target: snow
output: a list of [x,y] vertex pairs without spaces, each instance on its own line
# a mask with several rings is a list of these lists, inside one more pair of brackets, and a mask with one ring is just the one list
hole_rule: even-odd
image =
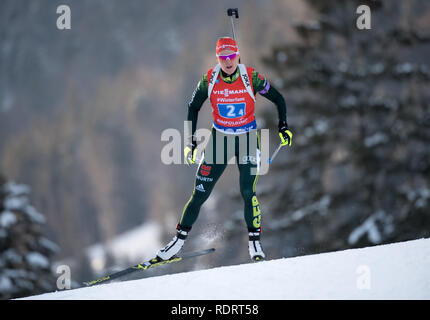
[[60,251],[60,247],[55,243],[48,239],[44,237],[42,237],[38,239],[40,246],[41,246],[46,249],[53,253],[57,253]]
[[15,210],[17,211],[21,211],[27,214],[31,221],[36,223],[43,224],[46,222],[45,217],[29,204],[29,194],[31,189],[26,185],[22,184],[18,184],[12,181],[5,184],[3,188],[7,195],[3,202],[3,204],[5,211],[0,217],[0,226],[10,225],[16,222],[12,218],[13,213],[11,211]]
[[30,187],[24,184],[19,184],[13,181],[9,181],[11,182],[7,182],[4,186],[4,190],[7,191],[5,192],[13,196],[17,196],[28,195],[30,192]]
[[389,141],[389,137],[386,134],[379,132],[371,136],[365,138],[364,143],[365,146],[369,148],[377,145],[386,143]]
[[323,299],[430,299],[430,239],[420,239],[403,242],[349,250],[253,263],[195,271],[129,281],[118,282],[90,287],[43,294],[26,298],[42,300],[47,299],[94,299],[107,300],[114,299],[191,300],[214,300]]
[[24,208],[28,205],[28,198],[25,196],[8,196],[4,201],[4,206],[6,210],[20,210]]
[[2,257],[4,260],[12,264],[17,264],[15,265],[21,264],[23,260],[22,255],[12,248],[9,248],[3,252]]
[[50,264],[49,261],[49,259],[45,256],[38,252],[31,252],[26,255],[26,259],[29,264],[32,268],[48,268]]
[[23,210],[29,216],[30,220],[36,223],[43,224],[46,222],[45,217],[40,213],[32,206],[31,205],[27,205]]
[[383,236],[382,236],[378,226],[379,221],[381,226],[383,235],[387,235],[394,231],[394,228],[392,220],[392,216],[386,214],[385,211],[380,210],[371,215],[364,223],[352,231],[348,239],[348,243],[351,245],[355,245],[363,236],[367,234],[367,237],[370,242],[374,244],[378,244],[381,243]]
[[407,197],[410,202],[415,202],[414,206],[417,208],[423,208],[427,205],[427,201],[430,199],[430,189],[419,189],[417,190],[411,190],[407,192]]
[[13,290],[13,286],[12,282],[9,278],[2,275],[0,275],[0,291],[3,292],[11,292]]
[[17,219],[14,213],[10,211],[5,211],[1,213],[0,214],[0,226],[4,228],[9,228],[9,227],[17,222]]

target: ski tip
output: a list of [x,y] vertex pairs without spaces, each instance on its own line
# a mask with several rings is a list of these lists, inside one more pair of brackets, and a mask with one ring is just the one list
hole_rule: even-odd
[[204,250],[200,253],[204,254],[208,254],[211,253],[215,251],[215,248],[210,248],[208,249]]
[[206,253],[204,254],[209,253],[216,251],[215,250],[215,248],[208,248],[210,249],[203,250],[202,253]]
[[87,282],[82,282],[82,285],[85,287],[90,287],[94,285],[94,284],[90,282],[92,281],[85,281]]

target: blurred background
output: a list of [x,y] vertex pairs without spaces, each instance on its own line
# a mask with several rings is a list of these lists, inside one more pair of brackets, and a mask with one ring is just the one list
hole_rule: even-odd
[[[216,64],[215,45],[219,36],[231,36],[231,25],[225,11],[230,7],[239,7],[239,20],[235,21],[237,38],[243,62],[265,75],[286,98],[288,122],[294,134],[292,148],[281,150],[268,173],[259,178],[257,193],[262,208],[263,246],[269,259],[305,255],[428,237],[430,233],[430,2],[425,0],[356,1],[326,0],[168,1],[114,0],[69,1],[43,0],[1,0],[0,10],[0,298],[6,299],[57,290],[57,266],[69,266],[74,288],[83,282],[149,258],[172,237],[183,208],[191,194],[196,169],[181,165],[163,165],[160,155],[165,142],[160,140],[163,129],[175,128],[182,132],[189,99],[202,74]],[[135,278],[249,262],[246,227],[236,165],[225,171],[202,210],[183,251],[214,247],[218,250],[209,256],[139,274]],[[278,144],[276,106],[259,96],[256,107],[259,127],[270,129],[270,153]],[[358,30],[356,8],[363,3],[371,8],[371,30]],[[71,30],[58,30],[56,8],[62,4],[70,5]],[[198,128],[209,128],[211,124],[210,104],[206,101],[199,115]]]

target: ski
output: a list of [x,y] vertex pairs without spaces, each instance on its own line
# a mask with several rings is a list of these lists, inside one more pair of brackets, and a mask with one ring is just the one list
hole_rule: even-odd
[[143,271],[155,267],[163,265],[178,262],[190,258],[205,255],[214,252],[215,248],[208,249],[199,251],[185,253],[179,256],[175,256],[168,260],[161,260],[157,257],[142,263],[135,265],[114,273],[92,281],[84,282],[85,286],[92,286],[104,283],[121,277],[125,275],[133,273],[137,271]]

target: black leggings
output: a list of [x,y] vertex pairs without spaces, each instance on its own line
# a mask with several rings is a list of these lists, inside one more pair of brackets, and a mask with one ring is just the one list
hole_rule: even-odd
[[254,131],[237,135],[230,135],[221,133],[213,129],[209,140],[204,152],[203,160],[200,164],[197,171],[193,191],[191,197],[184,207],[179,225],[183,227],[189,228],[193,225],[197,218],[201,207],[208,198],[217,181],[225,169],[228,163],[235,160],[239,170],[240,176],[240,191],[244,201],[244,216],[248,229],[256,231],[260,228],[261,220],[261,216],[260,207],[255,192],[256,185],[258,180],[258,173],[260,157],[260,137],[258,131]]

